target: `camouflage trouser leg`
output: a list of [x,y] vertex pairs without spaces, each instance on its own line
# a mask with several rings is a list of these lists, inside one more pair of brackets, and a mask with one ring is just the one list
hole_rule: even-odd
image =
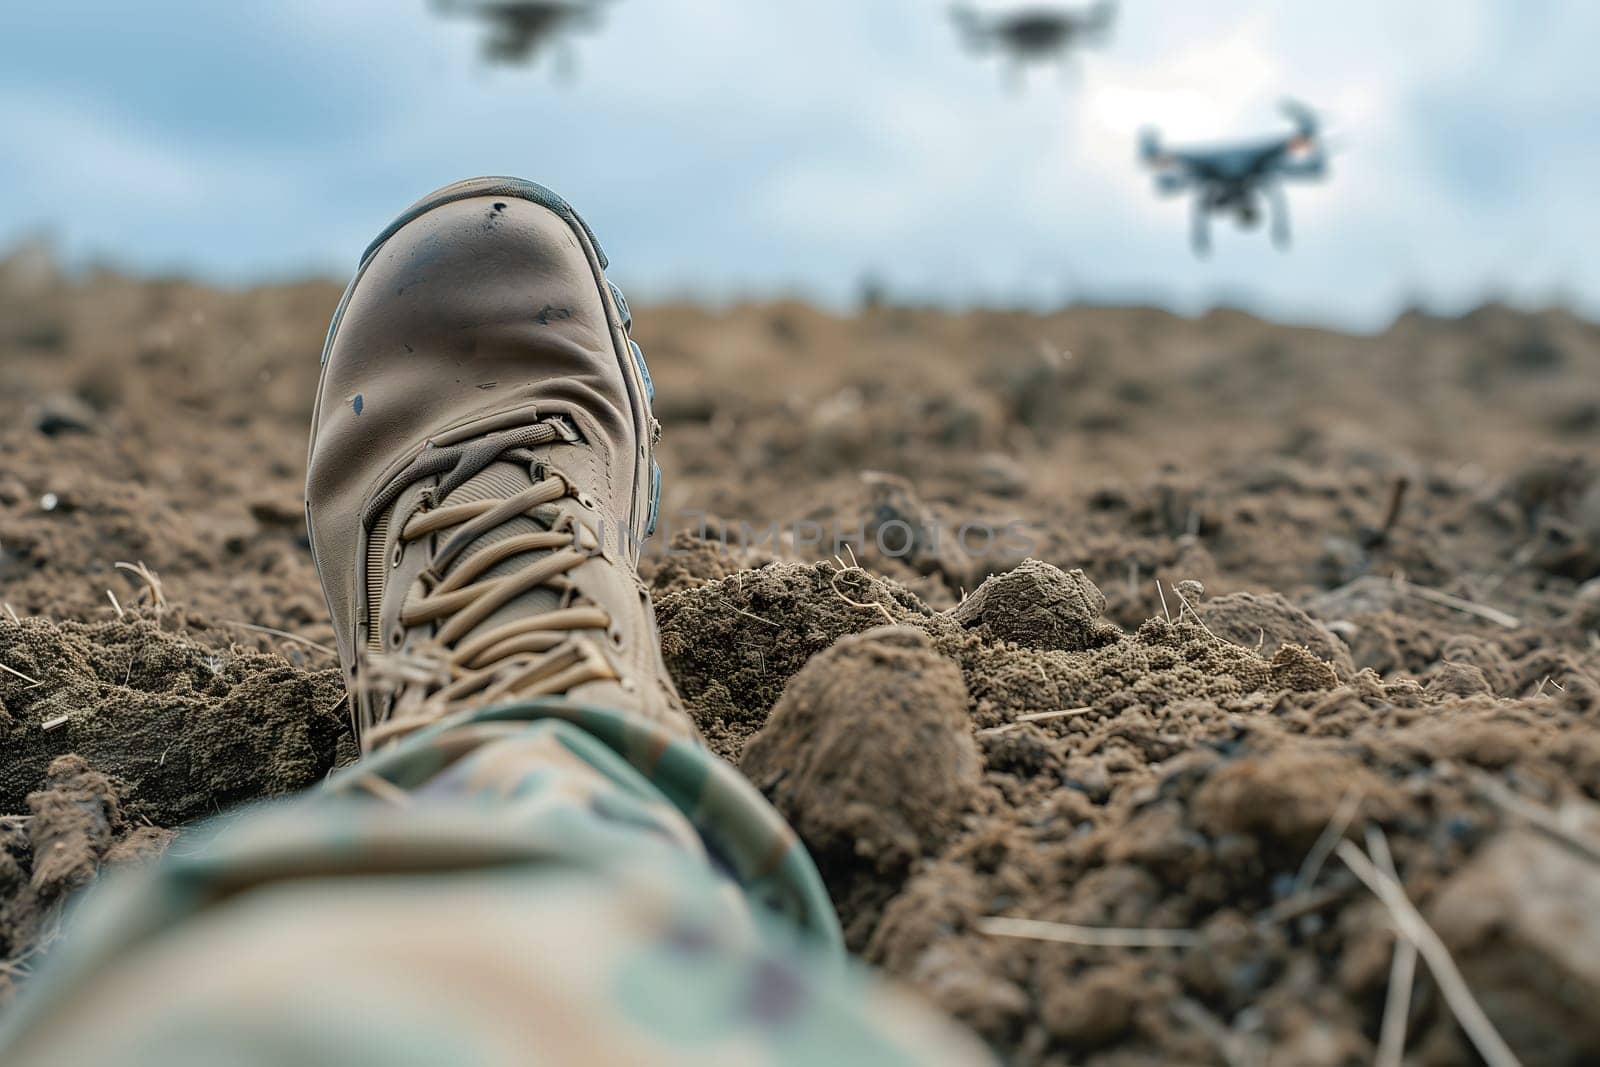
[[830,905],[808,856],[779,817],[735,771],[698,749],[607,710],[544,702],[487,709],[432,728],[334,778],[324,792],[229,818],[202,846],[185,839],[154,870],[107,881],[76,915],[72,933],[0,1031],[0,1064],[242,1064],[783,1063],[971,1062],[982,1057],[969,1040],[856,972],[843,958]]

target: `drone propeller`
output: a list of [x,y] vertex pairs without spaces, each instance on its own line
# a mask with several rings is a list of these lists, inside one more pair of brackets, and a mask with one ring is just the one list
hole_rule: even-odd
[[1285,98],[1280,105],[1281,110],[1294,124],[1300,136],[1309,139],[1316,138],[1320,130],[1321,123],[1316,113],[1300,102],[1291,98]]
[[992,42],[989,29],[978,10],[969,3],[953,3],[948,9],[949,18],[961,36],[965,45],[972,51],[981,53],[987,51]]
[[1141,160],[1148,165],[1155,166],[1163,165],[1165,161],[1165,154],[1162,148],[1159,133],[1154,127],[1146,126],[1139,131],[1139,155]]
[[1099,0],[1081,12],[1078,32],[1084,38],[1102,44],[1110,38],[1119,14],[1117,0]]

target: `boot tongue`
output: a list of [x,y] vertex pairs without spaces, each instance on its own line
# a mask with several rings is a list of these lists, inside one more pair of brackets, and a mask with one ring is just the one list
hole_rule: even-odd
[[[527,489],[534,483],[528,466],[507,461],[493,462],[448,495],[447,504],[458,504],[493,498],[508,498]],[[555,590],[538,586],[506,603],[461,637],[461,642],[513,619],[554,610],[560,606],[561,594]],[[489,530],[472,542],[456,558],[455,566],[491,545],[514,536],[548,530],[548,526],[524,515],[509,520]],[[474,581],[482,581],[514,573],[536,562],[544,552],[522,552],[497,564]]]

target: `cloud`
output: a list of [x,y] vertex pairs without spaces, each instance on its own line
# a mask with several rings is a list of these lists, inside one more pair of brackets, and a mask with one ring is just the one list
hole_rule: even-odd
[[[1535,19],[1509,0],[1351,0],[1343,5],[1281,4],[1260,0],[1125,3],[1111,44],[1080,56],[1067,77],[1040,70],[1017,93],[995,63],[963,50],[940,2],[821,0],[802,5],[723,0],[618,0],[600,33],[576,40],[577,82],[561,85],[550,71],[485,68],[471,22],[432,18],[423,0],[288,0],[270,5],[195,5],[177,0],[63,0],[24,7],[0,49],[0,115],[12,142],[0,172],[11,232],[45,221],[76,255],[108,252],[137,266],[185,266],[235,280],[319,266],[341,269],[396,210],[428,188],[470,173],[526,173],[566,193],[598,228],[624,283],[650,294],[697,288],[714,296],[795,288],[842,301],[868,269],[903,288],[945,298],[1160,292],[1177,307],[1200,308],[1218,291],[1250,292],[1263,309],[1376,326],[1415,290],[1460,305],[1494,285],[1536,300],[1556,283],[1600,299],[1599,218],[1588,203],[1600,140],[1600,106],[1589,91],[1587,43],[1600,34],[1600,10],[1577,0],[1551,0]],[[1155,198],[1133,155],[1137,129],[1156,124],[1173,143],[1282,130],[1278,101],[1289,94],[1325,110],[1343,144],[1332,182],[1292,192],[1298,247],[1282,256],[1258,234],[1219,233],[1218,256],[1204,264],[1188,256],[1184,205]]]

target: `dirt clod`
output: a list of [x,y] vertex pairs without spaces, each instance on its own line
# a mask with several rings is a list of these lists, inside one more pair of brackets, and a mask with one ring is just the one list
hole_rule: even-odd
[[1196,608],[1209,629],[1219,637],[1256,650],[1264,657],[1272,658],[1285,643],[1302,646],[1319,659],[1332,665],[1339,679],[1349,679],[1356,671],[1348,649],[1336,634],[1278,593],[1264,594],[1240,592],[1213,599]]
[[1338,685],[1338,678],[1333,668],[1300,645],[1286,644],[1279,647],[1271,661],[1271,669],[1274,683],[1283,688],[1299,692],[1310,692],[1333,689]]
[[153,826],[132,824],[124,815],[120,783],[92,767],[81,756],[70,754],[53,759],[39,788],[26,795],[27,816],[0,816],[0,964],[0,1008],[14,995],[16,981],[30,973],[33,958],[43,953],[59,934],[63,909],[72,893],[90,884],[103,867],[142,862],[158,857],[172,839],[171,832]]
[[[766,723],[746,747],[739,767],[773,802],[809,846],[834,894],[843,900],[860,896],[863,888],[880,903],[895,892],[912,862],[941,848],[976,797],[981,763],[968,725],[966,692],[958,667],[935,652],[922,631],[904,627],[879,627],[841,640],[814,658],[790,680]],[[872,924],[866,908],[857,901],[849,934],[859,944]]]
[[1600,1059],[1600,1022],[1593,1009],[1600,1000],[1600,878],[1595,875],[1595,863],[1554,840],[1528,830],[1510,830],[1484,845],[1476,857],[1441,888],[1431,910],[1432,923],[1453,952],[1474,993],[1508,1042],[1534,1060],[1546,1063],[1583,1063]]
[[43,789],[29,794],[27,802],[32,814],[29,833],[33,856],[31,888],[45,900],[85,885],[92,878],[102,857],[106,854],[123,822],[118,799],[109,778],[91,769],[83,757],[73,754],[57,758],[50,764]]
[[983,628],[988,636],[1030,648],[1080,651],[1101,646],[1115,639],[1119,629],[1101,620],[1107,599],[1081,569],[1066,571],[1036,559],[1028,559],[1009,571],[989,577],[951,613],[956,622],[969,629]]

